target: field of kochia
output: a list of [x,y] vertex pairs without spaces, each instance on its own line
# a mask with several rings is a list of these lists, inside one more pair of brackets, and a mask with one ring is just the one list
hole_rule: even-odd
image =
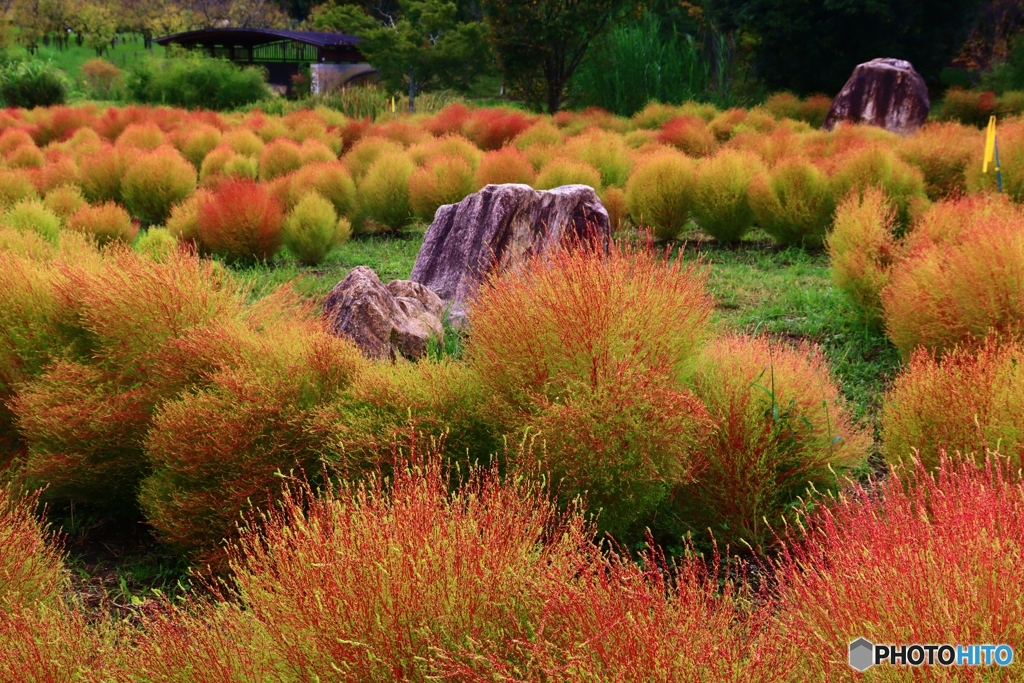
[[[323,108],[277,116],[151,108],[62,107],[0,112],[0,680],[5,681],[790,681],[847,680],[846,647],[859,636],[877,643],[1007,643],[1021,650],[1024,414],[1024,209],[1024,122],[999,125],[1005,195],[981,168],[982,130],[935,121],[907,138],[860,125],[820,131],[828,100],[780,95],[751,110],[653,104],[629,120],[596,110],[545,116],[453,104],[435,113],[357,121]],[[468,329],[447,334],[422,361],[375,362],[329,331],[307,279],[342,273],[360,253],[374,266],[415,238],[437,210],[493,182],[547,188],[580,182],[597,189],[617,237],[611,252],[571,249],[487,279],[470,308]],[[733,272],[718,264],[750,253],[779,264],[826,257],[834,290],[827,319],[899,359],[865,401],[847,376],[875,372],[844,357],[839,375],[835,348],[733,324],[716,297]],[[135,598],[129,611],[86,605],[70,576],[75,559],[64,534],[78,514],[96,522],[143,525],[160,549],[192,567],[191,590]],[[1006,670],[874,668],[864,680],[1015,680],[1017,664]],[[394,268],[407,278],[408,254]]]

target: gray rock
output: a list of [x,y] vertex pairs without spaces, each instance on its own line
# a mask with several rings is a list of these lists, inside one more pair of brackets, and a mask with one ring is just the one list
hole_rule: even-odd
[[466,307],[480,283],[489,273],[514,267],[532,257],[540,256],[562,246],[597,243],[607,250],[611,237],[608,214],[592,187],[581,185],[569,185],[546,191],[537,191],[523,184],[487,185],[457,204],[441,206],[437,211],[417,257],[410,279],[424,285],[437,294],[449,306],[448,317],[456,324],[464,324]]
[[831,130],[841,122],[867,123],[901,134],[909,134],[921,126],[927,118],[931,106],[925,82],[908,61],[884,58],[872,60],[857,66],[851,76],[833,102],[823,126],[824,130]]
[[383,285],[374,271],[364,266],[355,268],[333,288],[324,305],[324,313],[334,334],[351,338],[367,357],[378,359],[395,359],[400,355],[413,360],[426,355],[429,338],[443,338],[442,314],[443,304],[439,297],[421,284],[400,280]]

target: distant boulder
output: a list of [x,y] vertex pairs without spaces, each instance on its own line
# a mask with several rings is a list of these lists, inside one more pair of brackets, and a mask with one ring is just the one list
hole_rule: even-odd
[[901,134],[910,134],[926,122],[930,107],[930,102],[925,82],[909,62],[897,59],[881,58],[858,65],[840,92],[834,99],[823,126],[824,130],[831,130],[841,123],[865,123]]

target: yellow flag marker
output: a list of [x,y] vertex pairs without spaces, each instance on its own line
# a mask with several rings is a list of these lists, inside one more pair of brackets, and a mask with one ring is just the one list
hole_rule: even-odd
[[391,99],[391,110],[393,114],[395,113],[396,109],[395,97],[393,96]]
[[983,161],[983,173],[987,173],[989,163],[994,161],[995,155],[996,133],[996,118],[993,114],[990,119],[987,127]]

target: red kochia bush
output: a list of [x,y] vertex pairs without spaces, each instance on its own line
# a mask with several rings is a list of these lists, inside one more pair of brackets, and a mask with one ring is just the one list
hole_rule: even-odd
[[213,193],[201,200],[198,206],[197,221],[200,240],[203,246],[214,252],[238,261],[267,260],[282,247],[284,214],[280,203],[268,194],[264,186],[248,181],[235,181],[223,184]]
[[490,403],[494,420],[510,433],[536,431],[546,447],[537,458],[561,482],[564,498],[586,493],[594,508],[602,508],[601,528],[626,535],[666,497],[670,484],[687,481],[701,465],[694,451],[707,427],[707,413],[682,384],[707,325],[710,303],[703,289],[703,276],[693,269],[667,263],[652,253],[614,248],[607,257],[598,250],[563,251],[513,272],[496,276],[483,286],[469,313],[473,332],[468,349],[471,367],[494,398]]
[[672,566],[655,553],[646,553],[641,565],[619,556],[606,557],[590,539],[592,532],[576,509],[563,516],[548,502],[543,488],[524,479],[502,480],[495,470],[471,469],[467,482],[452,491],[450,475],[436,453],[423,458],[415,453],[399,462],[393,479],[315,493],[304,487],[286,492],[282,505],[259,519],[263,532],[251,527],[231,555],[238,604],[172,609],[147,619],[132,670],[156,681],[187,673],[189,681],[258,680],[284,669],[327,680],[343,669],[347,680],[566,680],[565,671],[574,672],[570,680],[727,681],[783,681],[791,672],[778,649],[767,647],[776,636],[766,602],[750,608],[751,592],[736,580],[722,579],[695,556]]
[[520,112],[503,108],[477,109],[463,127],[463,134],[481,149],[486,151],[499,149],[533,124],[534,118]]
[[[334,400],[348,385],[364,360],[352,342],[328,334],[317,322],[306,319],[287,321],[287,311],[276,313],[260,333],[228,327],[191,340],[197,352],[226,345],[236,350],[233,362],[210,375],[208,389],[182,395],[178,400],[163,405],[145,439],[146,454],[155,471],[142,484],[140,500],[147,519],[162,539],[183,551],[212,558],[221,540],[235,534],[239,513],[250,505],[261,505],[277,497],[281,480],[275,473],[300,468],[314,473],[332,449],[309,429],[317,409]],[[358,471],[365,463],[347,462],[343,453],[332,459],[333,466]]]
[[532,164],[524,154],[513,147],[506,147],[501,149],[487,153],[481,161],[476,173],[476,183],[479,188],[489,184],[516,183],[531,184],[537,176]]
[[47,533],[36,518],[33,508],[36,501],[35,496],[20,500],[10,494],[6,487],[0,487],[0,615],[15,604],[31,604],[39,602],[54,604],[61,599],[66,580],[60,551],[55,538]]
[[[861,636],[874,643],[1007,643],[1019,652],[1024,643],[1019,624],[1024,623],[1024,579],[1019,562],[1024,529],[1024,491],[1017,470],[994,457],[982,464],[946,460],[937,474],[918,468],[897,468],[888,482],[869,490],[859,487],[810,513],[805,525],[805,540],[790,543],[776,563],[781,598],[777,615],[784,635],[778,643],[795,657],[797,680],[814,681],[849,680],[851,676],[845,655],[849,643]],[[878,672],[892,674],[878,680],[954,680],[943,666],[924,666],[912,672],[889,667]],[[1004,672],[991,670],[993,680],[1014,680],[1017,662]],[[958,680],[983,680],[967,676]]]
[[818,350],[808,346],[789,347],[761,337],[727,336],[709,343],[703,350],[694,379],[695,392],[705,403],[715,424],[702,456],[709,466],[693,481],[676,488],[672,510],[684,527],[682,531],[704,536],[709,528],[717,539],[734,545],[744,544],[762,552],[775,538],[768,525],[781,526],[788,510],[815,485],[821,491],[836,486],[836,474],[864,462],[871,437],[852,420],[839,389]]

